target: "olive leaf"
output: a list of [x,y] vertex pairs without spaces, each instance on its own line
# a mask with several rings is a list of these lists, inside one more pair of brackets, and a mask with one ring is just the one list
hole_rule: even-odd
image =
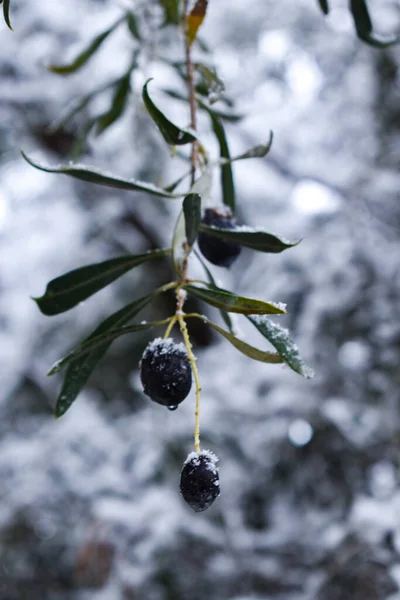
[[350,0],[350,9],[352,13],[358,37],[363,41],[377,48],[385,48],[390,46],[399,42],[400,38],[396,37],[387,38],[379,37],[373,33],[373,26],[366,0]]
[[208,5],[208,0],[197,0],[193,8],[187,17],[187,36],[188,44],[191,45],[196,38],[197,33],[205,18]]
[[279,253],[285,250],[293,247],[300,243],[300,240],[294,241],[289,241],[264,231],[245,226],[238,226],[233,229],[227,229],[219,228],[201,223],[200,228],[201,231],[210,235],[238,245],[252,249],[256,251],[268,253]]
[[267,302],[251,298],[240,296],[214,286],[208,288],[199,287],[188,284],[183,287],[188,293],[196,297],[217,308],[230,312],[242,314],[286,314],[285,306],[281,303],[277,303]]
[[180,128],[167,119],[167,118],[156,106],[150,98],[147,87],[149,83],[152,79],[150,77],[143,86],[142,95],[144,103],[150,115],[162,134],[167,144],[172,145],[182,145],[194,142],[197,138],[195,133],[182,128]]
[[242,154],[229,159],[222,159],[220,164],[227,164],[228,162],[232,163],[232,162],[246,159],[255,158],[263,158],[268,154],[271,149],[273,140],[273,133],[274,132],[270,131],[270,136],[269,140],[266,145],[261,144],[254,147]]
[[178,198],[182,195],[174,195],[164,189],[147,182],[144,182],[132,179],[125,179],[116,177],[109,173],[95,168],[80,164],[72,165],[61,165],[56,167],[50,168],[35,162],[30,158],[21,150],[22,157],[32,166],[40,170],[51,173],[58,173],[68,175],[81,180],[109,187],[131,191],[140,191],[148,193],[152,195],[171,198]]
[[289,336],[289,331],[283,328],[266,317],[258,315],[247,315],[246,317],[268,341],[272,344],[289,367],[299,374],[308,379],[314,376],[313,370],[304,363],[299,354],[299,350]]
[[215,112],[206,108],[207,111],[211,119],[213,130],[217,138],[220,148],[220,154],[221,158],[226,159],[226,164],[221,165],[221,182],[223,199],[223,203],[231,209],[233,213],[235,209],[235,188],[232,167],[230,163],[230,153],[228,144],[221,118],[217,116]]
[[119,80],[108,82],[108,83],[95,89],[82,97],[69,103],[67,107],[60,117],[55,120],[51,125],[49,129],[53,132],[57,130],[63,129],[67,124],[73,117],[87,106],[93,98],[102,93],[116,86]]
[[41,312],[49,317],[69,310],[108,285],[135,267],[153,259],[163,257],[169,250],[156,250],[139,255],[125,256],[90,265],[74,270],[54,279],[48,283],[45,294],[41,297],[34,298]]
[[165,25],[171,24],[175,24],[175,25],[179,24],[180,20],[180,0],[159,0],[164,9],[165,13]]
[[[218,289],[216,282],[211,272],[204,261],[200,253],[195,250],[194,251],[195,254],[202,266],[206,274],[209,281],[209,286],[212,290],[212,288]],[[231,334],[233,334],[233,325],[232,320],[228,312],[220,309],[220,313],[223,320],[227,326]]]
[[219,100],[223,100],[222,95],[225,90],[225,86],[223,82],[219,77],[215,68],[210,67],[201,63],[196,63],[195,67],[197,72],[201,74],[202,79],[200,83],[196,85],[196,91],[202,95],[207,96],[210,104],[213,104]]
[[[116,336],[112,335],[101,343],[98,345],[99,336],[103,336],[120,327],[132,319],[159,294],[164,292],[171,288],[170,283],[155,290],[149,294],[134,301],[105,319],[84,341],[80,346],[54,365],[48,373],[49,376],[58,372],[64,365],[68,364],[62,387],[56,405],[56,416],[59,417],[63,415],[73,403],[99,361],[104,355]],[[90,352],[86,345],[84,355],[80,354],[78,358],[77,349],[92,341],[97,338],[96,344],[91,346]],[[145,329],[145,324],[141,324],[141,330]],[[138,326],[135,326],[135,331],[139,331]]]
[[159,326],[164,325],[169,322],[170,319],[166,319],[154,322],[144,322],[136,325],[113,328],[106,332],[101,333],[82,343],[70,352],[54,366],[49,374],[53,374],[55,369],[59,370],[67,364],[80,359],[84,356],[97,352],[98,348],[102,348],[104,344],[109,344],[117,338],[127,334],[136,333]]
[[[55,411],[56,417],[61,417],[70,407],[75,400],[99,361],[107,351],[113,340],[113,339],[105,341],[82,357],[78,358],[76,353],[70,353],[63,359],[57,362],[47,374],[52,375],[60,370],[65,364],[69,363],[57,401]],[[154,294],[149,294],[126,306],[109,317],[94,330],[93,332],[83,343],[88,343],[92,339],[100,335],[110,332],[115,328],[119,327],[133,318],[152,300]]]
[[[236,123],[243,119],[243,115],[235,113],[227,112],[225,110],[221,110],[213,106],[212,108],[198,95],[196,98],[199,108],[207,112],[208,113],[212,112],[215,116],[225,121]],[[189,98],[183,94],[175,90],[168,88],[163,88],[163,92],[169,96],[173,98],[187,103]]]
[[195,243],[200,225],[201,219],[201,195],[194,193],[185,196],[183,203],[183,210],[185,222],[185,230],[187,243],[191,247]]
[[328,0],[318,0],[319,4],[321,9],[325,15],[328,15],[329,11],[329,9]]
[[129,30],[134,38],[135,38],[139,41],[141,41],[142,37],[141,38],[140,30],[137,19],[133,12],[129,11],[128,11],[126,15],[127,24],[129,29]]
[[183,208],[179,214],[175,227],[174,231],[172,244],[173,260],[176,273],[181,277],[183,272],[184,263],[186,259],[187,253],[187,249],[185,221],[184,213]]
[[279,364],[283,362],[282,358],[279,354],[270,352],[262,351],[250,345],[226,331],[214,323],[204,316],[198,315],[198,318],[200,318],[228,340],[238,350],[245,355],[255,360],[266,363],[275,364]]
[[3,11],[4,19],[9,29],[13,30],[12,26],[11,25],[9,13],[10,7],[10,0],[4,0],[3,5]]
[[71,63],[63,65],[51,65],[47,68],[52,72],[62,75],[68,75],[78,70],[85,65],[88,61],[96,52],[113,31],[114,31],[123,20],[124,19],[118,19],[111,27],[97,36],[95,38],[86,49],[79,54]]
[[173,192],[187,177],[191,175],[191,168],[190,171],[188,171],[182,175],[177,179],[174,181],[169,185],[164,187],[164,189],[168,192]]
[[110,109],[98,118],[96,124],[96,134],[97,136],[104,132],[109,127],[121,117],[125,110],[127,105],[129,93],[131,89],[130,79],[131,75],[131,68],[128,73],[117,82],[115,88],[113,97]]

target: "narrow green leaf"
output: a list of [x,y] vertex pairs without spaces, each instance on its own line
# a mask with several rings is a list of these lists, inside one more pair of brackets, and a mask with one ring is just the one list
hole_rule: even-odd
[[[226,112],[225,110],[221,110],[213,106],[212,108],[207,104],[199,97],[197,97],[197,101],[200,108],[206,111],[209,115],[213,114],[217,118],[221,119],[222,121],[226,121],[236,123],[243,119],[243,115],[238,113]],[[223,99],[227,102],[226,98]]]
[[192,247],[196,240],[201,220],[201,195],[192,193],[185,197],[183,203],[183,209],[185,221],[185,225],[186,239],[189,246]]
[[268,253],[279,253],[295,246],[301,241],[288,241],[262,230],[259,230],[244,226],[237,226],[235,229],[229,230],[206,225],[202,223],[200,226],[200,230],[215,237],[258,251]]
[[[246,159],[255,158],[263,158],[268,154],[271,149],[273,140],[273,133],[274,132],[270,131],[270,137],[268,142],[264,145],[258,145],[250,149],[246,152],[238,156],[229,159],[229,162],[233,163],[232,162]],[[221,164],[226,164],[227,160],[223,159]]]
[[218,75],[216,69],[200,63],[196,63],[195,67],[202,77],[202,82],[196,86],[197,92],[208,97],[210,104],[213,104],[222,99],[222,95],[225,90],[225,85]]
[[255,360],[266,363],[275,364],[279,364],[283,362],[282,358],[279,354],[262,351],[251,346],[220,327],[205,317],[201,317],[204,321],[224,337],[238,350],[245,355]]
[[79,54],[71,63],[64,65],[49,65],[48,70],[61,75],[67,75],[77,71],[87,63],[89,59],[93,56],[103,43],[122,21],[120,18],[117,22],[108,29],[97,36],[84,51]]
[[95,89],[91,92],[76,100],[70,103],[60,117],[53,122],[50,127],[50,131],[53,132],[64,128],[71,119],[88,105],[92,99],[103,92],[108,90],[116,85],[117,81],[108,82],[106,85]]
[[142,94],[144,103],[150,115],[162,134],[166,142],[171,145],[183,145],[189,143],[191,143],[197,139],[195,134],[185,129],[178,127],[170,121],[167,118],[156,106],[151,99],[148,93],[147,87],[151,79],[148,79],[143,88]]
[[[85,355],[84,358],[79,359],[70,354],[53,366],[48,375],[52,375],[60,370],[65,364],[69,363],[60,393],[57,400],[55,413],[57,417],[61,417],[70,407],[87,381],[97,364],[107,351],[113,340],[104,343]],[[92,339],[98,336],[121,326],[136,316],[154,297],[154,293],[151,293],[131,303],[115,313],[102,322],[84,342],[88,342]]]
[[179,178],[169,185],[164,187],[164,189],[168,192],[173,192],[187,177],[191,175],[191,170],[185,173],[179,177]]
[[[204,261],[200,253],[194,250],[194,252],[206,273],[211,288],[219,289],[211,272]],[[221,317],[227,326],[231,334],[233,334],[233,325],[232,320],[228,312],[224,311],[225,310],[220,310]]]
[[[229,113],[223,110],[221,110],[215,107],[211,107],[202,100],[200,96],[197,96],[197,102],[200,109],[204,110],[209,114],[211,110],[218,118],[220,118],[225,121],[236,123],[243,119],[243,115],[235,113]],[[178,91],[167,88],[164,88],[162,91],[169,96],[173,98],[188,103],[188,97]],[[227,104],[227,100],[225,97],[224,100]]]
[[4,19],[6,23],[10,30],[14,30],[13,29],[11,25],[9,13],[10,7],[10,0],[4,0],[3,5],[3,11]]
[[140,265],[150,260],[164,256],[167,250],[158,250],[134,256],[125,256],[86,266],[69,272],[49,282],[47,286],[45,294],[39,298],[34,298],[43,314],[50,316],[56,315],[66,311],[72,308],[108,285],[135,267]]
[[164,25],[173,24],[178,25],[180,21],[180,0],[159,0],[164,9],[165,13],[165,21]]
[[318,0],[319,4],[321,9],[325,15],[328,15],[329,11],[329,9],[328,0]]
[[304,363],[299,354],[299,350],[289,336],[289,331],[283,328],[266,317],[257,315],[248,315],[247,318],[257,329],[276,349],[285,362],[297,373],[308,379],[314,376],[313,370]]
[[385,38],[378,36],[373,33],[373,26],[366,0],[350,0],[350,7],[353,17],[358,37],[363,41],[374,47],[381,48],[386,48],[399,42],[400,38],[397,37]]
[[26,161],[34,167],[40,170],[51,173],[58,173],[68,175],[81,180],[109,187],[126,190],[135,191],[140,191],[148,193],[152,195],[171,198],[178,198],[183,195],[175,195],[168,192],[164,189],[147,182],[143,182],[132,179],[126,179],[118,178],[106,172],[94,168],[79,164],[72,166],[66,165],[62,165],[52,168],[40,164],[34,161],[30,158],[21,150],[21,154]]
[[130,90],[131,90],[130,78],[131,74],[131,69],[123,78],[121,78],[118,82],[115,88],[114,95],[112,100],[110,109],[107,111],[97,119],[96,128],[96,135],[98,136],[102,133],[122,116],[126,108]]
[[53,367],[50,373],[51,374],[55,373],[54,369],[58,370],[72,361],[77,361],[83,357],[96,352],[106,344],[109,344],[117,338],[127,334],[135,333],[163,325],[168,324],[169,318],[155,322],[144,322],[138,325],[126,326],[118,328],[113,328],[106,332],[100,334],[82,343],[73,350]]
[[183,287],[187,292],[211,305],[228,312],[244,314],[286,314],[285,306],[281,303],[277,304],[271,302],[267,302],[251,298],[239,296],[225,290],[213,287],[210,289],[194,286],[188,284]]
[[235,209],[235,190],[232,167],[229,162],[230,158],[230,154],[224,128],[221,119],[216,115],[214,111],[208,110],[209,115],[211,119],[213,130],[219,143],[220,149],[220,157],[227,160],[227,164],[221,165],[221,182],[223,198],[223,201],[225,205],[231,208],[233,213]]
[[138,21],[136,17],[133,12],[129,11],[126,16],[128,28],[131,33],[133,37],[139,41],[141,41],[142,37],[141,38],[140,30],[138,25]]
[[182,276],[183,268],[184,263],[186,255],[186,234],[184,213],[182,209],[177,219],[174,231],[172,244],[173,260],[176,273],[180,277]]

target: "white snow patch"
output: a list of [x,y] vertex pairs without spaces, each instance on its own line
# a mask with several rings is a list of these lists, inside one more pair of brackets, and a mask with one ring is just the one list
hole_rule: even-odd
[[159,337],[150,342],[144,351],[142,357],[143,360],[149,355],[147,354],[152,353],[154,357],[158,357],[170,354],[181,353],[188,354],[184,343],[176,343],[173,338],[169,338],[165,339]]

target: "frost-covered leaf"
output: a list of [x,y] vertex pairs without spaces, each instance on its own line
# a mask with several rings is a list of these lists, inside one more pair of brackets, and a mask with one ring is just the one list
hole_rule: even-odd
[[13,30],[12,26],[11,25],[9,13],[10,7],[10,0],[4,0],[3,3],[3,11],[4,19],[8,27],[12,30]]
[[178,198],[182,195],[175,195],[168,192],[164,189],[158,187],[153,184],[132,179],[125,179],[116,177],[104,171],[95,168],[80,164],[72,165],[61,165],[56,167],[50,168],[35,162],[21,150],[22,157],[32,166],[40,170],[51,173],[58,173],[68,175],[81,180],[109,187],[131,191],[140,191],[148,193],[152,195],[171,198]]
[[198,30],[202,24],[206,15],[208,4],[208,0],[196,0],[195,4],[193,8],[187,17],[187,38],[190,46],[196,38]]
[[194,133],[182,128],[180,128],[167,119],[167,118],[156,106],[150,98],[147,87],[152,78],[149,78],[143,87],[142,95],[144,103],[150,115],[158,127],[166,142],[171,145],[182,145],[191,143],[197,139]]
[[399,42],[400,38],[395,36],[388,38],[380,37],[373,33],[373,26],[366,0],[350,0],[350,7],[353,17],[358,37],[368,44],[378,48],[385,48],[390,46]]
[[[196,256],[204,269],[207,276],[209,282],[210,288],[218,289],[216,282],[211,272],[206,264],[203,259],[200,253],[194,250]],[[231,334],[233,334],[233,325],[232,320],[228,312],[224,311],[225,310],[220,310],[221,317],[227,326]]]
[[42,297],[34,299],[42,313],[48,316],[56,315],[66,311],[72,308],[108,285],[135,267],[140,265],[150,260],[164,256],[166,252],[165,250],[155,250],[155,251],[133,256],[125,256],[86,266],[69,272],[49,282],[45,293]]
[[190,247],[195,243],[200,225],[201,219],[201,195],[191,193],[184,198],[183,204],[183,208],[185,223],[185,229],[187,242]]
[[290,338],[289,331],[264,316],[256,315],[248,315],[247,318],[258,330],[276,349],[286,363],[296,372],[306,378],[312,378],[314,374],[313,370],[304,363],[299,354],[298,348]]
[[245,226],[238,226],[234,229],[224,229],[206,225],[202,223],[200,226],[200,230],[215,237],[258,251],[268,253],[279,253],[297,245],[300,241],[289,241],[278,237],[265,231]]
[[131,74],[131,69],[129,72],[116,83],[110,109],[98,118],[96,122],[96,135],[100,135],[102,133],[122,116],[126,108],[130,90],[131,90],[130,80]]
[[[229,159],[229,162],[232,162],[246,159],[255,158],[262,158],[266,156],[269,152],[272,146],[273,138],[273,133],[274,132],[270,131],[270,137],[268,142],[264,145],[258,145],[250,149],[246,152],[238,156]],[[222,164],[227,163],[223,159]]]
[[250,345],[231,334],[203,316],[203,320],[224,337],[237,349],[245,355],[255,360],[266,363],[275,364],[279,364],[283,362],[282,357],[276,353],[262,351]]
[[62,75],[67,75],[75,72],[85,65],[101,46],[108,37],[122,21],[120,18],[117,22],[108,29],[97,36],[84,51],[81,52],[71,63],[63,65],[51,65],[47,68],[53,72]]
[[267,302],[251,298],[240,296],[219,288],[213,287],[206,288],[190,285],[185,285],[184,289],[190,294],[217,308],[230,312],[242,314],[286,314],[285,306],[281,303],[277,303]]
[[232,167],[229,161],[230,159],[230,152],[224,128],[221,119],[217,116],[215,112],[207,109],[211,119],[213,129],[220,147],[220,157],[227,160],[226,164],[221,165],[221,181],[223,200],[225,205],[231,208],[233,213],[235,209],[235,188]]
[[321,9],[325,15],[328,15],[329,11],[329,9],[328,0],[318,0],[319,4]]

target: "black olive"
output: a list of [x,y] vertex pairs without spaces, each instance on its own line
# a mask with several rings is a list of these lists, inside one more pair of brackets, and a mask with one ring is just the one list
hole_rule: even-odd
[[180,488],[181,494],[184,499],[195,512],[200,512],[205,510],[211,506],[220,493],[218,470],[216,466],[217,458],[212,452],[205,450],[198,453],[193,452],[187,458],[184,464],[181,474]]
[[171,409],[176,407],[186,398],[190,391],[192,383],[192,371],[185,347],[182,343],[178,344],[174,342],[171,338],[165,340],[158,338],[150,343],[146,348],[143,354],[140,364],[140,374],[145,394],[149,396],[152,400]]
[[[234,243],[228,242],[210,234],[200,231],[198,237],[198,244],[201,252],[205,258],[215,265],[225,267],[229,267],[238,257],[241,251],[241,247]],[[236,225],[235,221],[230,210],[228,208],[224,209],[206,209],[202,222],[207,225],[217,227],[223,229],[234,229]]]

